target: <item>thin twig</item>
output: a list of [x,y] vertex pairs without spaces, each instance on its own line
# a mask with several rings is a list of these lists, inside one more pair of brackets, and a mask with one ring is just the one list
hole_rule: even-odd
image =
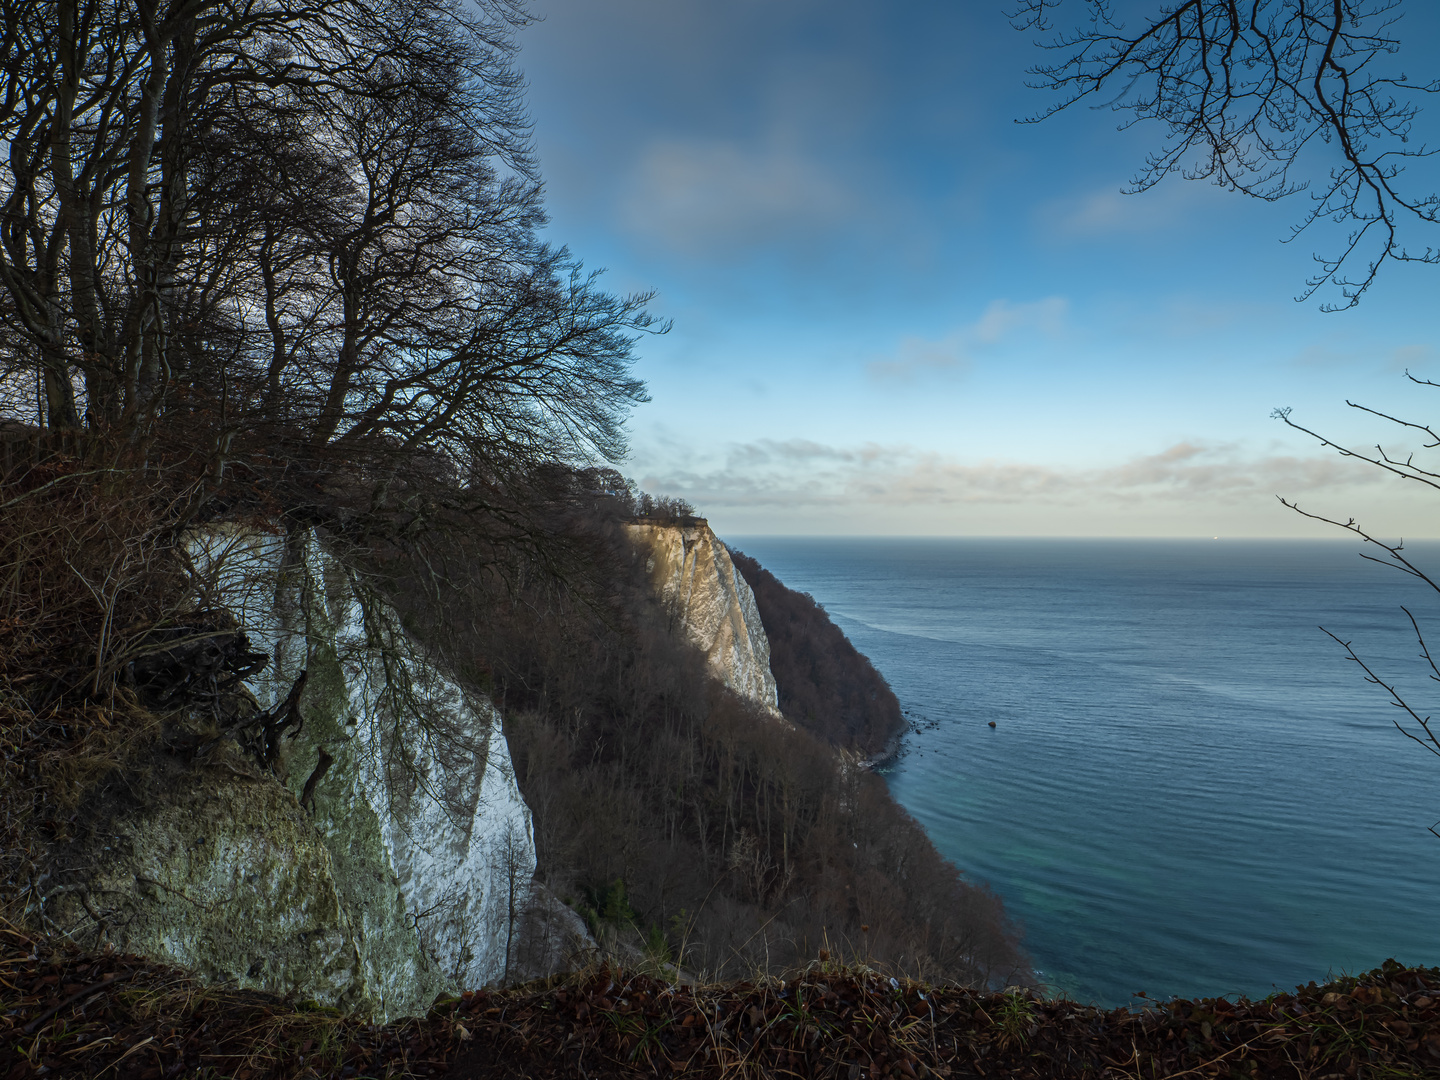
[[1345,649],[1350,659],[1357,663],[1367,675],[1365,680],[1381,687],[1390,695],[1393,705],[1402,709],[1422,727],[1432,745],[1427,744],[1425,740],[1415,735],[1397,721],[1391,720],[1400,732],[1434,754],[1440,757],[1440,742],[1430,727],[1429,717],[1422,718],[1405,700],[1393,686],[1383,681],[1355,652],[1350,643],[1341,639],[1321,625],[1320,629]]
[[1382,548],[1397,562],[1387,562],[1383,559],[1361,553],[1361,557],[1387,567],[1393,568],[1423,581],[1440,594],[1440,585],[1403,555],[1403,541],[1394,545],[1389,545],[1371,535],[1359,526],[1353,518],[1343,522],[1317,514],[1304,511],[1296,504],[1289,501],[1283,497],[1277,497],[1282,505],[1308,518],[1339,527],[1356,535],[1366,542]]

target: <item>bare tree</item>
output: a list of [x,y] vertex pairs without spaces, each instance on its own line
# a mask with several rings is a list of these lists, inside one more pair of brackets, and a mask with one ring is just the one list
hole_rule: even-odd
[[515,933],[524,926],[523,914],[531,899],[533,864],[529,839],[513,822],[508,822],[503,834],[496,839],[492,852],[492,865],[499,875],[506,894],[500,904],[492,905],[492,910],[504,920],[505,946],[501,982],[507,984],[510,978],[512,958],[515,954]]
[[[1342,529],[1363,542],[1361,557],[1404,574],[1424,588],[1440,594],[1440,580],[1411,557],[1402,540],[1392,542],[1375,535],[1352,517],[1342,520],[1302,509],[1297,503],[1280,497],[1281,504],[1303,516]],[[1412,453],[1397,456],[1378,443],[1371,452],[1349,449],[1292,420],[1290,408],[1277,409],[1273,415],[1288,426],[1311,437],[1342,456],[1359,460],[1430,491],[1440,491],[1440,470]],[[1365,680],[1384,691],[1392,706],[1402,711],[1403,719],[1391,720],[1403,735],[1440,757],[1440,732],[1431,727],[1430,716],[1424,714],[1390,681],[1381,674],[1354,648],[1352,643],[1321,626],[1321,630],[1337,643],[1364,673]],[[1420,435],[1424,451],[1440,448],[1440,436],[1427,424],[1411,421],[1347,401],[1349,406],[1396,425],[1402,432]],[[1419,646],[1429,679],[1440,683],[1440,668],[1428,644],[1420,622],[1409,607],[1401,607]],[[1440,384],[1406,373],[1412,383],[1433,388]],[[1435,825],[1429,830],[1439,836]]]
[[0,129],[11,153],[1,169],[0,316],[15,346],[2,397],[30,407],[38,376],[47,424],[105,433],[145,453],[167,442],[202,460],[218,482],[232,458],[287,466],[298,458],[385,491],[399,455],[428,455],[428,473],[460,483],[548,460],[616,459],[624,450],[623,419],[645,390],[630,372],[636,333],[657,327],[645,310],[649,295],[612,297],[565,251],[539,241],[544,218],[514,55],[514,32],[527,18],[517,2],[306,0],[0,0],[6,18]]
[[[1339,290],[1338,308],[1356,304],[1388,260],[1440,263],[1440,252],[1429,238],[1407,246],[1406,234],[1438,222],[1440,195],[1411,184],[1405,167],[1432,156],[1436,150],[1414,139],[1420,98],[1440,91],[1440,80],[1414,81],[1393,65],[1403,0],[1186,0],[1143,5],[1150,11],[1130,24],[1118,19],[1112,0],[1019,0],[1012,16],[1016,27],[1047,34],[1043,46],[1060,54],[1059,62],[1033,68],[1036,84],[1057,96],[1032,122],[1086,101],[1128,114],[1122,128],[1154,120],[1165,130],[1160,148],[1150,154],[1129,188],[1133,192],[1148,190],[1170,173],[1203,180],[1270,202],[1305,191],[1312,202],[1293,232],[1294,237],[1327,220],[1349,225],[1348,235],[1335,251],[1317,256],[1318,270],[1305,285],[1303,299],[1329,284]],[[1054,34],[1052,17],[1067,8],[1083,11],[1078,29]]]

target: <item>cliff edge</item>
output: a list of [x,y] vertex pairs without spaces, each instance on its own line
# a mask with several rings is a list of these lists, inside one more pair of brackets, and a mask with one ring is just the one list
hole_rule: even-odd
[[689,639],[705,653],[712,673],[728,688],[780,716],[776,683],[770,667],[770,647],[751,588],[732,562],[729,552],[703,518],[666,524],[636,523],[626,526],[638,553],[646,559],[646,570],[657,595],[670,605]]
[[532,921],[556,923],[555,903],[532,883],[536,860],[530,811],[519,793],[498,710],[435,664],[408,634],[395,613],[310,531],[291,534],[220,525],[192,535],[189,547],[197,583],[208,605],[228,613],[259,667],[237,690],[261,710],[239,727],[197,716],[177,724],[152,766],[88,808],[99,824],[67,861],[92,867],[84,874],[59,875],[44,912],[49,927],[84,945],[104,944],[190,969],[209,981],[285,994],[384,1020],[424,1014],[437,996],[528,973],[520,955]]

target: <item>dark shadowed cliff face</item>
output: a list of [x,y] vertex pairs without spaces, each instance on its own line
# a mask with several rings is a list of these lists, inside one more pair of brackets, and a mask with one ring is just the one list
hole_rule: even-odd
[[731,559],[753,592],[770,646],[770,665],[777,687],[780,710],[788,720],[833,744],[871,755],[880,753],[905,727],[898,701],[887,682],[866,657],[859,653],[811,595],[787,588],[774,575],[738,550],[730,551]]

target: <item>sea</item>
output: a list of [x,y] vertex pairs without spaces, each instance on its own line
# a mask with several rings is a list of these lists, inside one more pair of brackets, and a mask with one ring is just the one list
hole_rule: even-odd
[[[890,682],[911,725],[895,758],[880,767],[894,795],[966,877],[1000,893],[1039,975],[1053,992],[1110,1007],[1178,996],[1259,996],[1398,961],[1440,966],[1440,838],[1428,830],[1440,820],[1440,756],[1402,735],[1394,721],[1420,729],[1322,628],[1349,644],[1370,669],[1426,718],[1440,692],[1405,610],[1412,612],[1440,655],[1440,594],[1414,578],[1360,557],[1360,544],[1337,541],[777,538],[726,538],[794,589],[811,594]],[[1440,543],[1407,545],[1406,556],[1440,576]]]

